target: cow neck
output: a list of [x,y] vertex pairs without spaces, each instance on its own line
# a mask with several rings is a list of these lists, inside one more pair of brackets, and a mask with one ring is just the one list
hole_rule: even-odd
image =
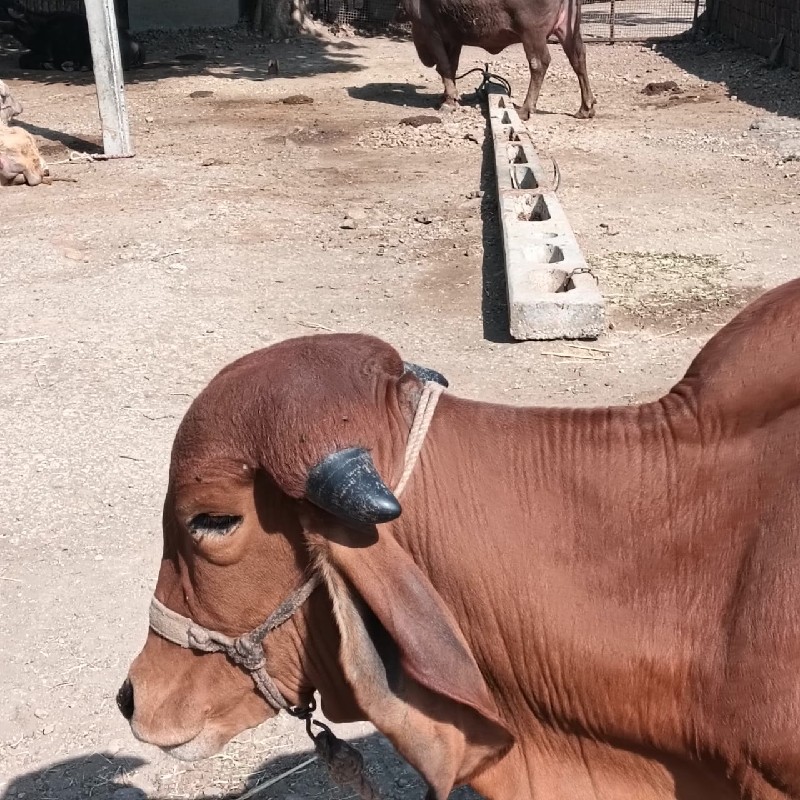
[[[658,401],[637,406],[602,408],[525,408],[486,404],[445,395],[426,449],[424,480],[419,481],[421,502],[411,503],[391,531],[401,546],[409,552],[458,621],[480,667],[496,691],[497,701],[524,726],[544,718],[585,725],[585,731],[608,731],[615,722],[587,700],[602,680],[613,688],[618,677],[603,664],[603,652],[615,652],[614,665],[638,656],[629,647],[636,637],[619,636],[619,631],[635,630],[634,623],[660,631],[641,670],[629,677],[629,696],[640,699],[640,707],[658,709],[651,720],[644,712],[627,728],[613,729],[614,735],[635,739],[637,724],[662,741],[682,731],[684,706],[670,672],[678,652],[689,662],[693,637],[675,634],[688,624],[670,604],[669,590],[675,586],[674,559],[658,559],[658,552],[680,552],[683,546],[702,547],[690,517],[692,499],[708,464],[692,398],[672,393]],[[496,654],[512,641],[519,664],[581,663],[580,680],[554,690],[516,664],[505,664]],[[647,597],[647,616],[626,613],[634,604],[628,595],[634,591]],[[653,688],[666,685],[675,693],[659,695]],[[552,699],[570,698],[564,707]],[[561,674],[556,668],[540,674]]]

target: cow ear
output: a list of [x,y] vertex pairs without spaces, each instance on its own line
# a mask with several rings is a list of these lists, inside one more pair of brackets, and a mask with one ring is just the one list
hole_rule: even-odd
[[342,643],[340,653],[343,670],[361,711],[394,745],[399,753],[428,780],[432,797],[445,799],[454,785],[465,782],[506,755],[514,740],[502,719],[458,623],[430,581],[384,526],[374,530],[369,544],[361,531],[357,534],[310,507],[302,515],[306,536],[331,596]]

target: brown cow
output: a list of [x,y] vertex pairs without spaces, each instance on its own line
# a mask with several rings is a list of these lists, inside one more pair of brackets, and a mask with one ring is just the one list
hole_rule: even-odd
[[[400,506],[389,487],[396,486],[407,464],[407,443],[419,439],[417,404],[432,395],[389,345],[365,335],[326,335],[289,340],[245,357],[224,369],[192,404],[175,438],[163,516],[164,552],[155,593],[154,622],[168,637],[151,632],[117,699],[136,736],[189,760],[209,756],[239,732],[274,716],[274,707],[304,705],[318,689],[326,716],[335,721],[370,719],[430,784],[429,800],[444,800],[454,785],[467,782],[490,800],[688,800],[800,798],[800,283],[798,279],[764,295],[709,341],[679,383],[661,399],[638,406],[585,409],[507,407],[442,395]],[[247,670],[272,682],[273,700],[255,687]],[[231,641],[269,617],[275,630]]]
[[561,44],[578,78],[581,95],[581,105],[576,117],[589,119],[595,115],[595,98],[590,88],[586,64],[585,47],[580,30],[581,0],[403,0],[403,6],[412,23],[412,35],[419,58],[426,67],[436,67],[445,85],[441,106],[458,104],[456,78],[462,46],[477,46],[496,55],[511,44],[523,43],[531,74],[529,86],[523,105],[519,109],[519,115],[524,121],[535,111],[541,87],[551,59],[547,41],[550,35],[555,35]]

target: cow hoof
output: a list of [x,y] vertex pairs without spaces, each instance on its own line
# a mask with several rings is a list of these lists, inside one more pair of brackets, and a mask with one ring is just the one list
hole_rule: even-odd
[[531,115],[531,111],[524,106],[514,106],[521,121],[528,121]]
[[457,100],[452,98],[445,98],[436,106],[437,110],[443,113],[450,113],[454,112],[457,108],[459,104]]
[[581,107],[575,116],[579,119],[590,119],[595,117],[596,112],[594,105],[590,108],[585,108]]

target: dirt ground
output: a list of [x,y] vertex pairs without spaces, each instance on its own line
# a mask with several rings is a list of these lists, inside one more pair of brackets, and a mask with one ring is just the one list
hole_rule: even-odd
[[[150,66],[129,75],[127,94],[138,156],[128,161],[60,164],[70,151],[90,152],[99,140],[94,87],[88,75],[20,74],[8,41],[0,51],[0,74],[26,106],[21,122],[40,137],[57,182],[50,187],[0,189],[0,728],[0,798],[225,798],[303,761],[309,749],[300,723],[284,718],[240,737],[218,757],[196,765],[181,764],[134,742],[114,705],[114,694],[146,633],[146,611],[160,555],[160,511],[173,432],[192,397],[230,359],[286,337],[325,331],[366,331],[385,337],[411,359],[443,371],[458,394],[517,404],[625,403],[656,397],[678,379],[701,344],[753,296],[800,273],[800,82],[796,73],[766,70],[755,56],[710,44],[589,46],[589,68],[598,101],[597,119],[585,123],[570,116],[579,106],[577,83],[557,46],[536,117],[528,123],[541,155],[556,158],[562,172],[560,197],[609,305],[610,330],[588,350],[564,343],[515,343],[508,340],[502,258],[484,116],[475,98],[439,124],[416,128],[398,125],[408,115],[429,114],[440,89],[434,72],[421,68],[410,41],[328,35],[275,46],[234,31],[148,36]],[[421,797],[418,779],[365,724],[343,731],[360,742],[386,798]],[[258,794],[262,798],[350,797],[333,789],[315,763]],[[527,74],[520,48],[512,48],[490,62],[523,95]],[[674,79],[682,94],[644,95],[645,83]],[[488,56],[470,49],[461,69],[481,65]],[[300,93],[314,102],[286,104],[283,99]],[[478,83],[474,75],[462,81],[466,93]],[[269,59],[279,60],[279,75],[268,72]]]

